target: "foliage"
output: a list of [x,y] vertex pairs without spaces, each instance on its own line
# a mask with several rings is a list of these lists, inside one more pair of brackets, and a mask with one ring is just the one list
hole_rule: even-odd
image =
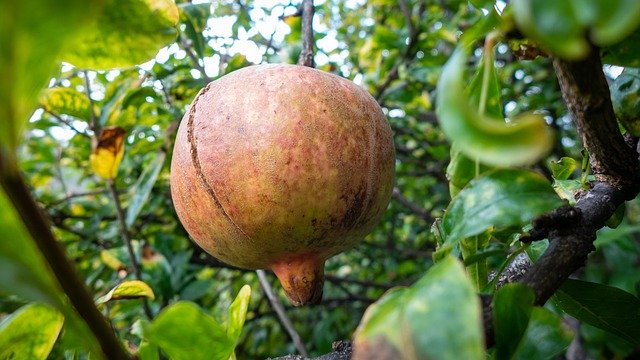
[[[640,275],[640,202],[636,199],[621,207],[609,227],[600,230],[587,266],[566,283],[545,306],[536,306],[530,288],[514,284],[496,289],[501,273],[517,255],[526,252],[534,262],[547,243],[528,245],[521,242],[535,217],[567,202],[574,205],[576,195],[590,188],[587,155],[565,108],[548,54],[574,60],[585,58],[591,42],[600,46],[611,88],[612,102],[623,130],[638,136],[638,80],[640,25],[638,1],[583,1],[513,0],[508,6],[502,1],[366,1],[317,0],[314,22],[317,67],[353,80],[370,92],[381,105],[394,131],[397,181],[393,199],[381,223],[360,246],[328,260],[323,304],[302,308],[286,307],[286,313],[312,355],[329,352],[332,341],[353,338],[358,352],[379,340],[393,353],[410,358],[552,358],[563,353],[575,338],[593,358],[638,356]],[[78,317],[33,236],[33,224],[24,218],[6,181],[20,172],[51,224],[52,230],[121,342],[141,358],[263,358],[296,352],[253,272],[230,267],[206,255],[189,240],[172,207],[169,188],[169,163],[175,130],[193,98],[206,83],[239,68],[260,62],[296,62],[301,47],[299,2],[222,1],[204,3],[141,0],[82,2],[0,0],[0,167],[0,214],[0,358],[70,358],[101,355],[89,325]],[[481,305],[477,293],[493,296],[495,346],[485,350]],[[124,136],[111,142],[105,140],[109,129],[122,129]]]

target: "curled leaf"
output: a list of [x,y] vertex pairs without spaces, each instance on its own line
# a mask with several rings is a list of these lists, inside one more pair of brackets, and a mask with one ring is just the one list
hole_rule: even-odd
[[237,342],[239,338],[245,321],[251,293],[251,289],[249,285],[244,285],[239,292],[233,302],[230,306],[228,311],[227,334],[232,341]]
[[130,281],[126,281],[121,283],[116,286],[105,295],[99,298],[95,303],[102,304],[114,300],[136,299],[141,298],[155,299],[155,296],[152,289],[145,282],[138,280],[132,280]]
[[546,124],[542,116],[529,113],[521,115],[508,122],[485,115],[481,115],[470,103],[469,99],[460,95],[465,93],[463,76],[468,53],[466,49],[458,48],[446,64],[438,84],[439,93],[437,104],[437,114],[442,129],[451,142],[455,142],[459,150],[466,155],[488,165],[499,166],[515,166],[532,164],[541,159],[552,148],[554,135],[551,130]]
[[590,43],[600,46],[612,45],[621,41],[633,33],[640,25],[640,3],[636,0],[593,0],[589,1],[573,0],[560,1],[552,0],[513,0],[512,5],[514,18],[519,28],[525,35],[539,43],[543,48],[556,55],[569,60],[577,60],[585,57],[590,51]]
[[97,143],[94,147],[90,156],[90,161],[92,169],[97,176],[106,179],[113,179],[116,177],[119,165],[123,157],[124,151],[124,139],[125,131],[120,127],[107,127],[102,129]]

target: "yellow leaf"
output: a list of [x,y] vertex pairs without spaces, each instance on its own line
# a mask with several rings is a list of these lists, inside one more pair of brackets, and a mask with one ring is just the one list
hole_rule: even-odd
[[102,129],[97,143],[93,148],[90,158],[90,162],[92,169],[97,176],[106,179],[113,179],[116,177],[119,165],[123,157],[124,151],[124,139],[125,131],[120,127],[107,127]]
[[156,299],[152,289],[145,282],[138,280],[132,280],[130,281],[124,281],[116,286],[105,295],[96,300],[96,304],[103,304],[110,301],[117,300],[137,299],[141,298]]
[[110,251],[106,250],[102,250],[100,254],[100,257],[103,263],[108,267],[112,269],[117,271],[125,268],[125,265],[113,254]]

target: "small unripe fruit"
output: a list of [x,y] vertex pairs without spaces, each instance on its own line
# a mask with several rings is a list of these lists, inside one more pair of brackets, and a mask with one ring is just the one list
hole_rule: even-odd
[[275,272],[292,303],[296,305],[319,301],[322,293],[325,259],[356,245],[379,221],[390,200],[394,179],[394,151],[391,130],[377,102],[365,91],[346,79],[308,67],[292,65],[257,65],[235,71],[212,82],[200,91],[179,126],[171,166],[171,192],[177,215],[194,241],[213,256],[231,265],[249,269],[269,268]]

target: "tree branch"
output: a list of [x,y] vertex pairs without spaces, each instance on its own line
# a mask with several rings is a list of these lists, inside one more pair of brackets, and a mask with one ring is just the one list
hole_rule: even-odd
[[640,167],[637,153],[625,143],[624,139],[620,132],[611,101],[611,97],[607,81],[602,69],[602,65],[597,48],[593,48],[590,55],[583,61],[573,62],[565,61],[557,58],[553,59],[554,68],[557,74],[564,99],[576,125],[584,146],[590,154],[591,167],[598,180],[612,185],[622,190],[629,190],[625,200],[633,199],[640,188]]
[[[121,231],[130,259],[135,278],[138,280],[142,280],[141,272],[131,242],[131,236],[126,224],[124,210],[121,205],[116,187],[113,180],[109,179],[107,182],[107,186],[115,206],[117,218]],[[145,298],[142,303],[145,314],[149,320],[153,318],[153,314],[149,306],[147,299]]]
[[195,68],[201,73],[203,78],[206,82],[210,82],[212,80],[206,73],[204,66],[200,64],[200,60],[194,51],[190,41],[187,39],[180,32],[179,36],[178,43],[185,52],[190,59]]
[[314,67],[314,44],[313,23],[314,9],[313,0],[303,0],[301,7],[302,19],[302,49],[298,61],[298,65]]
[[598,50],[594,47],[586,60],[571,62],[555,58],[553,62],[564,98],[585,147],[589,153],[591,165],[598,181],[593,188],[581,197],[573,208],[561,208],[534,220],[532,233],[550,238],[550,246],[543,256],[536,262],[525,276],[523,282],[534,289],[537,304],[544,304],[548,299],[572,273],[584,265],[588,254],[595,249],[592,242],[596,240],[596,233],[614,213],[617,208],[627,200],[635,198],[640,190],[640,164],[637,153],[626,144],[619,130],[610,97],[608,85],[603,72]]
[[392,194],[392,198],[409,210],[417,215],[428,223],[433,223],[434,219],[426,209],[412,202],[404,196],[398,188],[394,186]]
[[256,270],[259,282],[271,304],[272,308],[275,310],[281,323],[291,338],[296,348],[301,355],[308,358],[308,354],[305,346],[290,320],[286,314],[284,307],[273,291],[272,287],[267,278],[264,270]]
[[2,153],[0,153],[0,184],[9,198],[24,223],[29,224],[26,228],[34,241],[57,280],[73,307],[85,322],[97,340],[106,358],[111,359],[129,359],[129,357],[107,322],[95,306],[92,298],[84,282],[77,273],[73,265],[67,257],[62,247],[56,240],[50,228],[50,224],[43,212],[34,201],[28,188],[18,171],[15,164],[9,163]]
[[[623,203],[636,197],[640,190],[640,164],[636,150],[626,144],[618,128],[610,97],[609,89],[603,72],[598,50],[594,47],[589,56],[581,61],[571,62],[555,58],[553,63],[565,101],[584,144],[590,155],[591,166],[598,180],[593,187],[581,196],[574,207],[567,206],[554,210],[535,219],[529,236],[522,241],[533,241],[548,238],[550,243],[548,248],[538,261],[530,267],[521,281],[533,289],[535,296],[535,305],[542,305],[560,288],[566,279],[585,264],[588,256],[595,248],[593,243],[596,238],[596,233]],[[491,302],[483,297],[483,311],[487,346],[493,345],[493,330]]]
[[85,92],[90,103],[90,121],[91,119],[90,127],[94,134],[95,139],[100,132],[100,125],[98,117],[96,116],[95,109],[94,101],[91,96],[91,83],[89,77],[89,73],[86,69],[85,71],[83,71],[85,82]]

